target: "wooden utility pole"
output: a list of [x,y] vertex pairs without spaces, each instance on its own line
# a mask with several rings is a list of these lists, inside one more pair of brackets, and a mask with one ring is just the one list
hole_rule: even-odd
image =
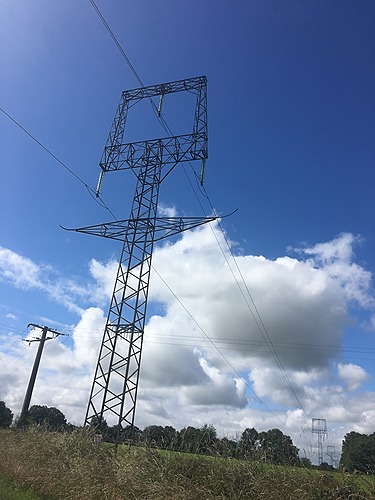
[[[25,422],[29,408],[30,403],[41,358],[45,342],[47,340],[55,338],[60,335],[65,335],[60,333],[45,326],[41,326],[36,324],[30,323],[28,327],[32,326],[38,328],[42,330],[42,334],[40,338],[26,341],[31,342],[35,341],[39,342],[38,350],[36,354],[32,371],[30,377],[24,400],[21,412],[19,419],[19,424],[21,425]],[[47,332],[52,332],[52,337],[47,337]]]

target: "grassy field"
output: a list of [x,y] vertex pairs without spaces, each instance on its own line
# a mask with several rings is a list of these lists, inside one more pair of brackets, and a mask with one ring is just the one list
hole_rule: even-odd
[[0,473],[0,500],[40,500],[41,496],[37,494],[28,488],[18,484],[15,480],[7,478]]
[[[5,431],[0,433],[0,477],[11,479],[24,487],[30,488],[41,496],[17,496],[16,490],[13,496],[0,495],[0,499],[36,500],[40,498],[47,499],[81,500],[162,499],[197,499],[304,500],[375,499],[375,480],[369,476],[351,476],[338,473],[328,473],[309,469],[275,466],[268,464],[169,452],[162,453],[152,449],[120,446],[116,457],[113,448],[106,445],[95,446],[92,437],[86,430],[68,434],[59,434],[33,429],[28,431]],[[15,484],[5,481],[3,488],[15,488]]]

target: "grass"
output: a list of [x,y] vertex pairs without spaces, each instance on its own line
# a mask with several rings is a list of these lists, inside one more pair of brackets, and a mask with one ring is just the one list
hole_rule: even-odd
[[41,500],[42,497],[34,492],[28,488],[23,487],[14,480],[8,478],[1,474],[0,475],[0,500]]
[[105,445],[95,446],[91,435],[86,429],[66,435],[34,429],[27,431],[7,431],[0,434],[0,476],[14,479],[19,484],[38,492],[39,497],[5,496],[0,498],[64,500],[128,500],[156,499],[193,500],[199,499],[300,500],[338,500],[342,499],[359,500],[375,499],[375,483],[372,477],[359,477],[299,468],[275,466],[261,462],[251,462],[170,452],[161,453],[155,449],[121,446],[116,457],[113,449]]

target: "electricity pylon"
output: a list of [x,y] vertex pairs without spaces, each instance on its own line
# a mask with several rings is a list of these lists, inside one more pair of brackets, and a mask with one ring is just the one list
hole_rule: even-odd
[[326,419],[314,418],[312,420],[312,432],[313,434],[317,434],[318,444],[318,465],[320,465],[323,461],[323,442],[328,435],[327,430],[327,428]]
[[[201,160],[203,176],[204,164],[208,156],[207,139],[207,97],[206,78],[202,76],[194,78],[123,91],[100,163],[101,170],[97,190],[98,195],[104,173],[119,170],[132,170],[137,178],[136,187],[129,219],[75,229],[77,231],[122,241],[123,246],[103,337],[85,419],[85,425],[95,423],[99,428],[105,417],[115,417],[117,428],[117,443],[122,429],[134,424],[146,313],[153,247],[155,242],[216,219],[218,217],[157,217],[159,189],[162,182],[178,163]],[[124,131],[129,108],[143,99],[150,99],[156,115],[161,119],[161,105],[166,95],[180,92],[188,92],[196,95],[193,129],[188,134],[128,143],[123,142]],[[158,96],[160,100],[158,109],[152,100]]]

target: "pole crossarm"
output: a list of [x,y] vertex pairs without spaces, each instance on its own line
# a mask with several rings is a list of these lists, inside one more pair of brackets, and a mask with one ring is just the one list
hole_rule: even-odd
[[220,218],[217,216],[209,217],[158,217],[155,219],[129,219],[72,229],[62,228],[66,230],[89,234],[120,241],[124,241],[124,237],[131,231],[140,230],[140,237],[145,234],[146,228],[152,228],[154,231],[154,242],[156,242],[179,233],[195,228],[209,222],[212,222]]

